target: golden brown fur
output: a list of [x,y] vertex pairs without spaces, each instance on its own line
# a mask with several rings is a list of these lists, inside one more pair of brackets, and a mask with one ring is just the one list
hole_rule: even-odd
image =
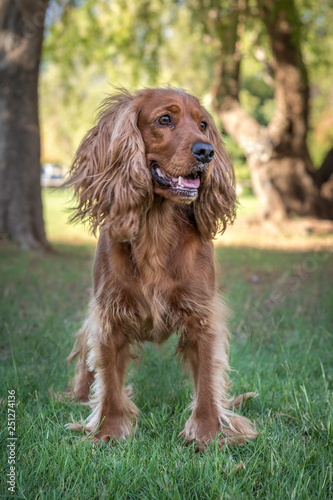
[[191,367],[195,391],[191,415],[182,434],[186,442],[195,440],[201,449],[219,434],[221,442],[239,443],[255,437],[256,433],[250,421],[234,413],[231,409],[254,394],[249,394],[229,400],[227,379],[229,347],[229,334],[226,326],[227,312],[216,291],[212,238],[225,230],[228,221],[233,221],[235,205],[234,175],[232,166],[212,119],[196,98],[181,90],[168,89],[146,89],[133,94],[123,91],[107,99],[100,111],[98,123],[85,137],[78,150],[70,172],[69,184],[73,185],[79,202],[73,219],[89,220],[93,231],[100,230],[94,268],[94,289],[86,321],[77,335],[77,342],[70,359],[78,357],[73,396],[81,401],[88,401],[91,388],[92,413],[86,422],[70,424],[71,428],[82,429],[94,439],[107,441],[111,438],[127,438],[139,412],[130,398],[130,390],[123,388],[126,366],[133,356],[132,346],[148,340],[158,344],[164,341],[174,332],[179,332],[178,352]]

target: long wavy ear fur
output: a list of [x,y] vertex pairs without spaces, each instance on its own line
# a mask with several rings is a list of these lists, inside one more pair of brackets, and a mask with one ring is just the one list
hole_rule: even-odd
[[207,138],[214,148],[215,152],[212,162],[212,169],[210,175],[202,183],[198,198],[194,203],[194,213],[197,225],[203,240],[209,240],[224,232],[228,223],[232,223],[235,217],[236,202],[235,179],[233,165],[226,151],[222,140],[212,118],[210,116],[207,129]]
[[131,94],[124,90],[105,99],[100,108],[97,125],[87,133],[79,147],[70,170],[66,185],[74,187],[74,192],[79,201],[71,221],[88,221],[94,234],[100,225],[105,225],[109,231],[112,237],[120,241],[128,241],[133,239],[138,231],[143,212],[149,208],[153,196],[152,185],[145,159],[145,147],[139,130],[137,126],[138,111],[135,106],[136,96]]

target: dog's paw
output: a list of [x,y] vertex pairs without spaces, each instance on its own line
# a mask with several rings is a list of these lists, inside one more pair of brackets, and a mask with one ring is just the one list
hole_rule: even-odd
[[244,443],[257,437],[257,432],[254,426],[250,420],[245,417],[238,415],[234,414],[230,415],[222,414],[218,417],[221,431],[221,437],[220,439],[221,445],[225,445],[227,443],[233,445],[240,445]]
[[136,421],[132,422],[130,418],[123,417],[111,418],[105,418],[98,424],[94,421],[85,421],[82,419],[78,422],[74,421],[72,416],[72,422],[65,426],[69,429],[79,431],[84,433],[88,439],[93,443],[103,442],[107,444],[111,441],[122,441],[127,439],[130,437],[132,430],[135,432],[137,426]]
[[215,438],[220,429],[218,419],[209,420],[199,419],[192,415],[187,421],[184,429],[179,435],[186,443],[190,443],[195,442],[198,450],[203,451],[207,445],[209,445]]
[[[132,421],[129,419],[105,419],[101,424],[98,430],[93,436],[92,441],[95,442],[103,442],[107,444],[111,441],[123,441],[129,438],[131,434],[132,430]],[[133,430],[135,431],[135,427]]]
[[188,443],[195,441],[197,449],[202,451],[216,439],[218,438],[220,447],[224,447],[227,443],[233,445],[240,445],[249,440],[254,439],[258,435],[251,421],[244,417],[234,414],[230,415],[222,414],[213,419],[207,420],[194,418],[193,414],[187,421],[184,429],[179,435]]
[[80,395],[76,396],[72,388],[68,386],[64,392],[55,392],[52,387],[49,389],[49,393],[51,397],[55,400],[59,402],[65,402],[87,404],[89,403],[89,396],[87,395]]

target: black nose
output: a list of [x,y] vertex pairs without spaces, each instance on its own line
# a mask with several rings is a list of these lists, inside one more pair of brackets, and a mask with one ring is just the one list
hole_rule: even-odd
[[214,155],[214,149],[212,145],[205,143],[197,142],[192,148],[192,153],[200,162],[205,163],[209,163],[212,159]]

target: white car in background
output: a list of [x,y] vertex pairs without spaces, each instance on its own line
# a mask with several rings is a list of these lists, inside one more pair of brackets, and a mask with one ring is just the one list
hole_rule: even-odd
[[41,187],[58,187],[62,185],[64,181],[63,168],[58,164],[46,163],[41,166]]

